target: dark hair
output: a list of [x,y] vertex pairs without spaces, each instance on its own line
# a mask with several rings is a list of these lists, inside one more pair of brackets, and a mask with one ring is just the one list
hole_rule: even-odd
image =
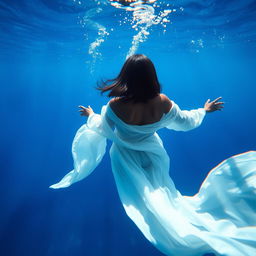
[[149,58],[142,54],[134,54],[129,57],[125,62],[119,74],[116,78],[107,80],[101,82],[101,85],[97,87],[102,93],[109,91],[108,97],[120,97],[125,100],[131,100],[135,102],[145,102],[150,99],[160,94],[161,87],[159,83],[154,65]]

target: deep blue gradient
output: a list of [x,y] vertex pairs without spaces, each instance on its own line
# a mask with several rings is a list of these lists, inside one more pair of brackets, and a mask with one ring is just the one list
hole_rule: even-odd
[[[99,167],[86,179],[66,189],[52,190],[47,187],[56,182],[72,169],[71,144],[76,131],[87,119],[79,116],[78,105],[91,105],[95,112],[99,112],[102,105],[107,103],[108,99],[95,90],[96,82],[103,78],[111,78],[117,75],[125,59],[135,32],[129,22],[120,26],[119,22],[132,14],[109,5],[108,1],[83,0],[80,5],[70,0],[0,0],[0,105],[1,132],[0,137],[1,152],[0,159],[0,201],[1,205],[0,220],[0,256],[71,256],[95,256],[162,255],[143,236],[126,214],[119,200],[111,170],[108,152]],[[152,26],[147,40],[139,46],[137,52],[146,54],[155,64],[163,91],[183,109],[202,107],[206,100],[222,96],[226,103],[223,111],[207,114],[204,123],[197,129],[187,133],[164,130],[159,131],[171,159],[170,175],[181,193],[187,195],[195,194],[209,171],[224,159],[249,150],[255,150],[256,110],[255,104],[256,58],[256,3],[252,0],[180,0],[182,1],[161,1],[159,10],[169,2],[177,11],[170,14],[169,18],[172,23],[167,25],[165,34],[161,25]],[[89,46],[98,36],[97,24],[101,24],[110,33],[97,49],[99,55],[95,56],[88,53]],[[88,18],[83,25],[80,21],[86,14]]]

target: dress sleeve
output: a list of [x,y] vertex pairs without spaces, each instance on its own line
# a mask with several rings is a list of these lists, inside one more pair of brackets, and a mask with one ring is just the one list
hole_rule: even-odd
[[86,124],[82,125],[78,130],[75,135],[72,145],[72,154],[74,162],[74,169],[67,174],[57,183],[49,187],[55,189],[68,187],[72,184],[83,179],[89,175],[97,166],[101,161],[105,153],[106,149],[106,138],[102,130],[102,116],[94,113],[89,116]]
[[166,128],[171,129],[178,131],[188,131],[200,126],[205,116],[206,112],[203,108],[194,109],[189,111],[187,110],[181,110],[178,105],[174,102],[172,101],[173,106],[172,107],[170,116],[167,123]]

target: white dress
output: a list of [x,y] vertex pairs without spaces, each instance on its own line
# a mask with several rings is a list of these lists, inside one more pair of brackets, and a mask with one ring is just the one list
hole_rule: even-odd
[[101,114],[93,114],[89,116],[86,124],[82,125],[75,135],[72,147],[72,151],[74,162],[74,169],[70,172],[59,182],[49,187],[56,189],[67,187],[89,175],[101,161],[106,149],[106,138],[113,141],[110,151],[112,169],[120,198],[127,214],[150,242],[164,254],[172,256],[200,256],[206,253],[214,253],[223,256],[256,256],[256,151],[252,151],[231,157],[221,163],[210,172],[203,183],[198,193],[192,197],[185,196],[180,194],[169,175],[169,158],[156,131],[164,127],[179,131],[187,131],[200,126],[206,111],[202,108],[188,111],[182,110],[172,100],[172,107],[168,113],[163,115],[160,121],[145,125],[131,125],[127,124],[117,117],[108,104],[102,107]]

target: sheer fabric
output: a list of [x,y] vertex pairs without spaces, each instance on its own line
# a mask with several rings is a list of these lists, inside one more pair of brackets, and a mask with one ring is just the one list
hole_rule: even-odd
[[93,114],[89,116],[86,124],[82,125],[75,135],[72,146],[72,151],[74,162],[74,169],[62,178],[60,182],[50,186],[52,189],[64,188],[88,176],[101,161],[106,149],[106,139],[113,141],[110,151],[112,169],[120,198],[127,214],[150,242],[164,254],[172,256],[199,256],[209,252],[224,256],[249,256],[256,255],[256,152],[252,151],[231,157],[221,163],[210,172],[203,183],[198,193],[192,197],[184,196],[178,191],[169,175],[169,158],[156,131],[164,127],[178,131],[188,131],[199,126],[205,117],[205,110],[201,108],[188,111],[180,109],[178,105],[172,101],[172,107],[168,113],[163,115],[160,121],[152,124],[142,125],[131,125],[127,124],[117,117],[109,105],[103,106],[100,114]]

